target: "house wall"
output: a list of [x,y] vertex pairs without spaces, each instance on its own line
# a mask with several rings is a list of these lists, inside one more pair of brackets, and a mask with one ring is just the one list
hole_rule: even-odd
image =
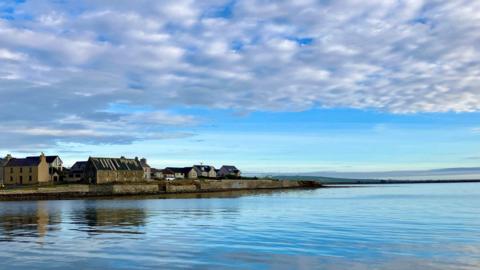
[[185,174],[183,173],[175,173],[175,178],[178,179],[184,179],[185,178]]
[[62,171],[63,167],[63,165],[62,161],[58,158],[56,158],[53,162],[49,164],[49,167],[56,168],[60,171]]
[[64,181],[69,182],[79,182],[83,180],[84,180],[84,174],[81,172],[72,172],[74,173],[70,173],[65,177]]
[[208,173],[208,177],[213,178],[217,177],[215,169],[212,167],[212,168]]
[[147,166],[145,167],[143,167],[144,175],[144,179],[149,180],[151,179],[151,168]]
[[4,183],[7,185],[28,185],[42,183],[48,183],[50,178],[48,170],[48,164],[44,161],[37,166],[10,167],[4,167],[4,178],[5,176]]
[[94,183],[99,184],[109,183],[122,182],[135,182],[142,181],[144,178],[144,174],[143,170],[131,171],[114,171],[101,170],[97,171],[95,176]]
[[38,183],[46,183],[50,181],[49,166],[47,162],[43,159],[38,166],[37,171]]
[[187,177],[190,179],[197,179],[198,177],[198,175],[195,169],[191,169],[193,170],[190,170]]

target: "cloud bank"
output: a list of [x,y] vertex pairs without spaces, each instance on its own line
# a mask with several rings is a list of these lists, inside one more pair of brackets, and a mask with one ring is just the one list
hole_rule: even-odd
[[[259,111],[300,111],[315,108],[345,108],[370,109],[393,113],[448,112],[472,112],[480,110],[480,1],[420,1],[416,0],[394,1],[377,0],[361,1],[271,1],[259,0],[225,1],[220,0],[132,1],[49,1],[1,1],[0,6],[0,121],[8,132],[0,132],[1,142],[12,133],[17,133],[18,146],[32,138],[47,145],[67,137],[74,137],[74,141],[126,143],[158,134],[167,126],[194,124],[197,120],[192,116],[171,114],[170,108],[186,106],[236,110],[240,112]],[[107,109],[116,104],[148,107],[152,110],[112,112]]]

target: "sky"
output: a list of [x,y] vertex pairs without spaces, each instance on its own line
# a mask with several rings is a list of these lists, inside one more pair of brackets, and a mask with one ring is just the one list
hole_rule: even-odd
[[365,0],[328,1],[205,0],[145,1],[141,0],[21,1],[0,0],[0,155],[22,156],[41,153],[59,154],[67,166],[91,156],[145,156],[153,167],[188,166],[201,162],[214,165],[233,164],[248,172],[377,171],[434,169],[456,167],[480,167],[480,1]]

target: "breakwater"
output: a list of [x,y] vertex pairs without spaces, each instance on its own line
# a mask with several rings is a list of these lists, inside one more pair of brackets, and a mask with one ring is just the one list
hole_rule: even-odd
[[86,184],[69,184],[49,186],[27,187],[12,188],[0,190],[0,200],[25,200],[48,199],[62,199],[92,197],[125,196],[132,195],[147,195],[185,193],[219,192],[224,191],[247,190],[276,189],[311,188],[317,188],[322,186],[316,181],[280,180],[262,179],[260,180],[189,180],[167,181],[156,181],[137,183],[105,184],[100,185]]

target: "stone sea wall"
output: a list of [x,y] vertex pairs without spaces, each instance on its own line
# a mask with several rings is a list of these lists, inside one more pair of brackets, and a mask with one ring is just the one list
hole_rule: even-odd
[[272,189],[307,188],[316,188],[321,186],[317,182],[309,181],[269,180],[181,180],[177,181],[159,181],[138,183],[105,184],[99,185],[77,184],[72,184],[49,186],[9,188],[9,189],[0,190],[0,200],[22,200],[45,199],[62,199],[88,197],[111,196],[138,195],[173,194],[174,193],[195,193],[224,191],[245,190]]

